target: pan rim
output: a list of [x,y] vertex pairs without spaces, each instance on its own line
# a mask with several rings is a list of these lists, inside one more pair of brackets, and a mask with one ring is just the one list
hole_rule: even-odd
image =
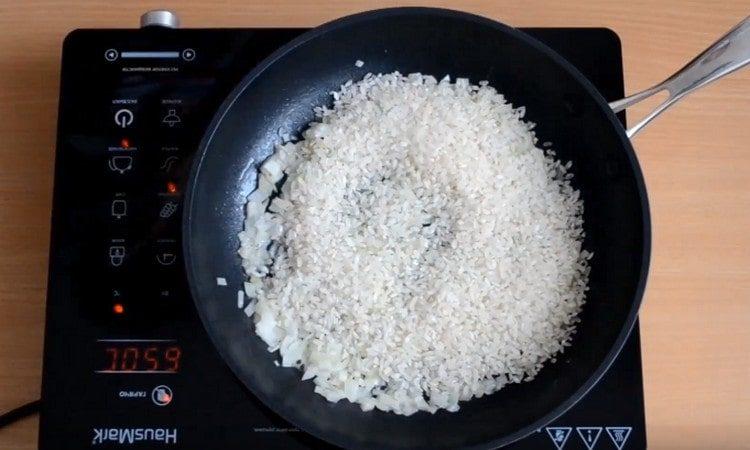
[[[628,314],[621,329],[608,353],[587,380],[569,397],[536,421],[513,432],[480,444],[471,444],[463,448],[476,449],[489,449],[513,443],[539,430],[561,416],[576,404],[598,383],[617,357],[634,327],[643,298],[649,272],[651,252],[651,221],[647,191],[641,168],[631,142],[626,136],[624,128],[601,94],[585,76],[565,58],[542,42],[522,31],[489,18],[474,14],[450,9],[425,7],[398,7],[366,11],[339,18],[307,31],[278,49],[253,68],[235,87],[222,103],[208,126],[196,152],[185,193],[182,227],[184,263],[191,296],[213,346],[241,384],[265,404],[269,405],[267,397],[246,384],[237,374],[236,368],[230,357],[225,359],[225,353],[214,339],[213,326],[203,319],[196,290],[197,276],[189,262],[191,258],[193,200],[202,165],[212,141],[224,118],[235,103],[249,86],[266,70],[285,55],[314,38],[343,26],[349,26],[359,22],[396,16],[427,16],[459,19],[498,30],[508,34],[545,55],[577,81],[591,97],[605,116],[613,126],[632,168],[640,203],[642,218],[642,256],[638,281]],[[300,429],[328,442],[348,448],[353,443],[333,440],[316,430],[312,431],[300,426],[297,421],[285,414],[272,408],[274,412]]]

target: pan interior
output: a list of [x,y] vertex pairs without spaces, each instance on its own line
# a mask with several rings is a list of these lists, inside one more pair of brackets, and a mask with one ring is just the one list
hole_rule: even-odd
[[[511,442],[539,428],[564,411],[593,384],[613,358],[633,324],[642,291],[648,244],[645,194],[636,160],[614,116],[607,112],[605,103],[579,73],[544,47],[519,32],[475,16],[433,9],[396,9],[354,16],[316,29],[282,49],[248,76],[218,113],[200,149],[186,203],[185,220],[185,246],[191,290],[202,319],[216,347],[239,379],[269,407],[302,429],[341,446],[371,448],[426,448],[487,447]],[[313,118],[313,107],[330,103],[330,93],[350,79],[359,80],[366,72],[387,73],[397,70],[403,73],[419,72],[436,76],[467,77],[474,83],[485,79],[515,105],[527,107],[527,119],[535,123],[538,140],[552,142],[560,160],[573,162],[574,186],[580,190],[585,203],[585,248],[594,252],[587,299],[573,344],[554,364],[547,364],[534,381],[507,387],[494,394],[462,403],[459,413],[420,413],[407,417],[377,411],[365,412],[345,401],[332,404],[313,392],[313,382],[301,382],[298,370],[276,367],[264,344],[252,331],[252,322],[227,299],[226,291],[216,287],[216,275],[225,276],[231,285],[240,286],[243,276],[237,251],[246,197],[255,187],[258,164],[269,155],[283,133],[299,133]],[[361,69],[353,64],[359,59],[366,63]]]

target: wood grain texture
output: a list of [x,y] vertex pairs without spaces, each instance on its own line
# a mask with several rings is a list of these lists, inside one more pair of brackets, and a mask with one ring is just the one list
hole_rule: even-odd
[[[702,90],[671,110],[636,138],[635,145],[647,179],[653,216],[654,252],[650,279],[641,319],[643,340],[648,437],[652,449],[750,449],[747,431],[750,427],[750,167],[750,69]],[[378,7],[425,3],[385,1],[217,1],[24,1],[0,0],[0,253],[0,412],[39,397],[48,244],[61,41],[69,30],[85,27],[135,27],[143,10],[166,7],[178,11],[185,27],[312,26],[345,14]],[[623,44],[626,90],[630,93],[663,79],[750,12],[748,0],[692,1],[475,0],[433,2],[434,6],[451,7],[485,15],[516,26],[607,26],[618,32]],[[0,430],[0,449],[35,449],[38,419],[31,418]],[[631,119],[642,116],[647,109],[641,105],[630,112]]]

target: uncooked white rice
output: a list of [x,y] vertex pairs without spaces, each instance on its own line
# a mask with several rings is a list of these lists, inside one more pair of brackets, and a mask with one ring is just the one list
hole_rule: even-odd
[[238,309],[242,309],[244,308],[245,294],[244,290],[238,290],[237,293],[237,307]]
[[[492,393],[508,384],[530,380],[570,342],[587,289],[589,251],[582,250],[582,200],[570,184],[569,165],[557,161],[553,152],[540,149],[523,107],[514,108],[486,82],[476,86],[461,78],[454,83],[419,74],[396,74],[368,75],[359,83],[348,82],[333,94],[333,108],[316,108],[317,121],[312,123],[300,142],[280,144],[262,167],[257,190],[249,197],[240,251],[249,280],[244,287],[251,302],[244,312],[254,313],[255,331],[273,351],[279,350],[284,367],[299,367],[315,384],[315,391],[334,402],[345,398],[367,410],[375,408],[409,416],[417,411],[458,410],[458,402]],[[269,201],[283,175],[289,174],[277,197]]]

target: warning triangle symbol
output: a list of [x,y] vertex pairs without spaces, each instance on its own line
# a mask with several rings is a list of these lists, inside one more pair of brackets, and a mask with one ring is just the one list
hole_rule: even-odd
[[606,430],[610,438],[618,450],[622,450],[630,435],[633,427],[606,427]]
[[550,438],[558,450],[562,450],[566,443],[571,433],[572,429],[571,427],[546,427],[546,430]]
[[592,450],[596,444],[602,432],[602,427],[576,427],[577,432],[583,441],[586,446],[588,450]]

